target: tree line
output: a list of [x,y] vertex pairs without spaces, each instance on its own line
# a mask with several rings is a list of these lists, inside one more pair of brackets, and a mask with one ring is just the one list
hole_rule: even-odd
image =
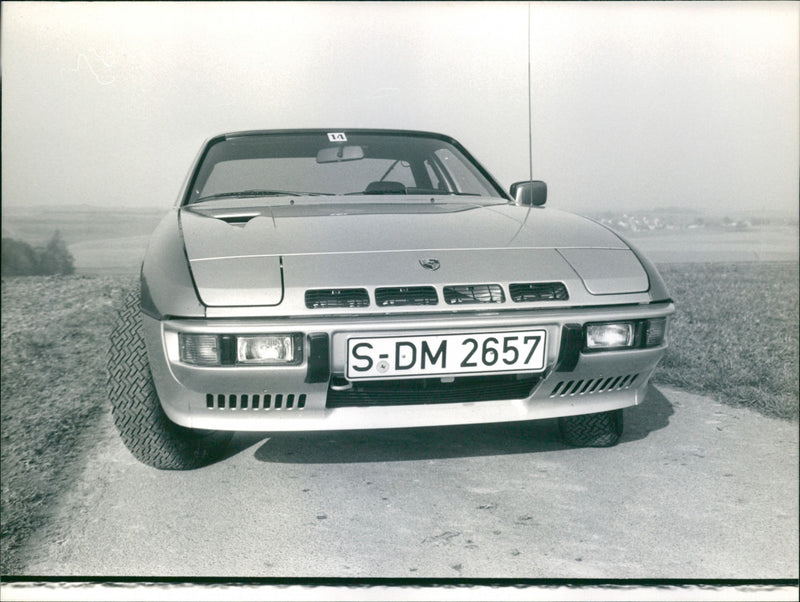
[[0,250],[1,276],[48,275],[66,275],[74,273],[74,259],[61,236],[60,231],[56,231],[51,239],[44,247],[38,246],[34,247],[27,243],[9,238],[2,238],[2,246]]

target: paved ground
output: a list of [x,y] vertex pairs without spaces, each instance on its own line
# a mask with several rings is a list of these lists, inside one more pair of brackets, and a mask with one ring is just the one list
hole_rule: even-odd
[[672,389],[651,389],[643,405],[625,411],[626,429],[622,443],[611,449],[570,449],[558,442],[556,422],[389,431],[283,434],[270,437],[237,434],[230,456],[213,466],[185,473],[159,472],[137,463],[119,442],[108,419],[92,460],[65,496],[54,524],[40,533],[27,550],[29,575],[279,577],[590,578],[777,579],[798,577],[798,425],[771,419]]

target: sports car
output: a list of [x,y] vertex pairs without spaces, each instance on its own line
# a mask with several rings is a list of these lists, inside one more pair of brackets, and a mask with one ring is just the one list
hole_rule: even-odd
[[545,182],[526,180],[513,184],[508,192],[455,139],[435,133],[397,130],[332,129],[249,131],[214,136],[203,145],[174,207],[153,232],[141,269],[140,287],[127,298],[113,333],[108,360],[108,389],[114,421],[126,446],[142,462],[161,469],[189,469],[216,461],[234,431],[261,432],[401,428],[555,419],[567,445],[602,447],[617,444],[623,431],[623,408],[642,402],[649,379],[667,346],[668,322],[675,307],[656,268],[619,234],[587,218],[547,207]]

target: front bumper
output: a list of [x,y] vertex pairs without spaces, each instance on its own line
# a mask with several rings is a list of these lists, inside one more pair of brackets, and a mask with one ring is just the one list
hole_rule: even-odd
[[[562,362],[562,329],[590,322],[648,319],[669,316],[675,310],[671,302],[658,304],[507,312],[456,312],[446,315],[339,316],[308,319],[224,319],[158,320],[143,314],[144,335],[153,378],[164,410],[173,422],[191,428],[242,431],[300,431],[390,428],[519,421],[598,412],[632,406],[642,401],[647,382],[666,348],[666,343],[654,348],[581,353],[575,362]],[[490,332],[541,327],[547,331],[548,347],[543,373],[511,375],[507,391],[494,375],[484,375],[489,387],[480,386],[481,375],[470,376],[470,384],[459,378],[452,384],[453,395],[447,395],[450,379],[438,380],[431,389],[406,390],[401,402],[387,394],[385,403],[373,394],[367,403],[344,381],[347,339],[352,336],[448,334],[454,332]],[[183,332],[238,334],[277,332],[295,332],[329,342],[323,359],[310,343],[305,345],[303,361],[299,365],[276,367],[241,366],[201,367],[181,363],[177,356],[177,334]]]

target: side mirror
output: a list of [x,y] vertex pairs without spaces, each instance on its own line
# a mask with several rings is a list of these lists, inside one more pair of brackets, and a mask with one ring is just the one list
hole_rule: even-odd
[[514,199],[516,205],[523,206],[542,206],[546,203],[547,195],[547,186],[545,182],[541,181],[522,181],[511,184],[510,191],[511,195]]

